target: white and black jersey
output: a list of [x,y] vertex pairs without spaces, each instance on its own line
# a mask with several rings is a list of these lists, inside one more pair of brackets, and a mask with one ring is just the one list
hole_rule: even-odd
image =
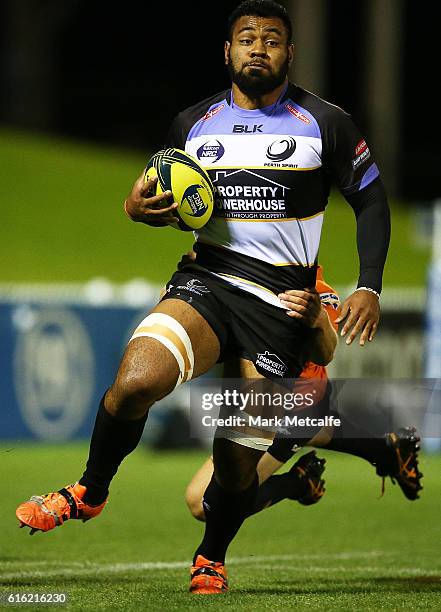
[[245,110],[235,105],[231,90],[222,92],[180,113],[173,122],[165,146],[180,148],[194,156],[208,172],[216,190],[215,210],[211,219],[196,235],[197,264],[212,273],[276,306],[282,307],[275,294],[288,288],[302,288],[315,285],[315,275],[323,218],[332,182],[347,197],[361,191],[380,175],[365,141],[348,114],[338,107],[293,84],[288,84],[278,101],[271,106],[254,110]]

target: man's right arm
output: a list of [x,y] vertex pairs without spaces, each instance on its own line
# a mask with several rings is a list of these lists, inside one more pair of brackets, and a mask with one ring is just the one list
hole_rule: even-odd
[[[152,196],[156,186],[157,178],[144,182],[144,170],[134,184],[124,204],[124,209],[128,217],[135,222],[141,222],[153,227],[163,227],[177,222],[180,220],[173,215],[173,210],[178,206],[175,202],[167,206],[167,199],[173,195],[169,191],[157,196]],[[181,113],[173,120],[162,148],[177,147],[175,148],[185,149],[185,127],[182,120]]]
[[322,307],[320,315],[313,330],[312,338],[307,347],[307,352],[308,360],[318,365],[325,366],[329,364],[333,358],[338,339],[337,335],[330,321],[326,310]]

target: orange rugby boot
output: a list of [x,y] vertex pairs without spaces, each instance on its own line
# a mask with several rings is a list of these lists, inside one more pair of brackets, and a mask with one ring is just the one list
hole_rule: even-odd
[[386,434],[386,443],[390,451],[389,459],[378,462],[376,468],[377,473],[382,479],[382,495],[384,494],[385,486],[385,478],[389,475],[394,485],[397,481],[406,498],[412,501],[419,499],[419,493],[423,488],[421,482],[423,475],[419,470],[419,465],[418,456],[420,448],[419,444],[420,440],[415,427],[404,427],[397,430],[398,431]]
[[100,514],[108,500],[97,506],[91,506],[83,502],[82,500],[86,492],[86,487],[78,483],[64,487],[56,492],[48,494],[44,496],[32,496],[29,501],[20,504],[16,510],[16,515],[20,523],[20,527],[27,526],[31,528],[30,535],[32,535],[37,531],[41,531],[46,532],[62,524],[69,519],[80,519],[84,522]]
[[220,562],[211,562],[201,555],[198,555],[196,559],[195,564],[191,569],[191,579],[190,592],[196,594],[218,594],[226,592],[228,588],[227,576],[225,566]]
[[325,468],[326,459],[317,458],[315,449],[301,456],[288,472],[298,478],[298,482],[301,483],[304,489],[300,497],[296,496],[287,498],[296,500],[303,505],[311,505],[320,501],[326,491],[325,486],[325,481],[321,478]]

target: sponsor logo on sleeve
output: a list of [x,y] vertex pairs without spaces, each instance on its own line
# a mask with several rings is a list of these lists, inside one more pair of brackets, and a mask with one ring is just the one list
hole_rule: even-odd
[[366,143],[365,140],[361,140],[357,145],[355,149],[355,155],[359,155],[368,148]]
[[220,105],[208,111],[207,112],[201,119],[203,121],[209,120],[222,110],[225,106],[225,104],[220,104]]
[[366,161],[370,158],[371,154],[369,149],[365,140],[361,140],[357,145],[355,149],[355,153],[356,157],[352,161],[353,169],[355,170]]
[[285,107],[289,113],[296,117],[298,119],[306,124],[311,124],[311,120],[304,114],[290,104],[286,102]]

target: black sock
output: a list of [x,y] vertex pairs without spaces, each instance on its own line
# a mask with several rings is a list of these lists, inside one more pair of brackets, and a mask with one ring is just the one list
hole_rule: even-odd
[[[387,461],[389,457],[390,451],[384,437],[375,437],[367,431],[353,425],[344,417],[336,413],[331,413],[341,420],[341,426],[335,429],[334,438],[326,445],[322,447],[326,449],[351,454],[357,456],[366,460],[374,466],[379,462]],[[367,437],[359,437],[364,435]]]
[[136,448],[142,435],[147,415],[137,420],[120,420],[108,413],[104,406],[104,396],[100,403],[90,444],[89,456],[85,472],[79,482],[88,488],[83,500],[90,505],[99,505],[106,499],[111,480],[116,473],[122,460]]
[[278,475],[273,475],[260,485],[258,491],[254,508],[249,515],[254,514],[287,498],[294,500],[299,498],[305,491],[305,483],[301,483],[294,473],[289,472]]
[[334,438],[323,448],[330,450],[347,453],[357,456],[366,460],[373,465],[388,460],[389,451],[385,439],[379,438]]
[[246,517],[250,515],[255,503],[258,486],[257,474],[251,486],[242,491],[232,493],[222,488],[217,482],[213,476],[205,492],[203,502],[206,518],[204,537],[194,556],[194,562],[199,554],[211,561],[224,563],[227,549]]

